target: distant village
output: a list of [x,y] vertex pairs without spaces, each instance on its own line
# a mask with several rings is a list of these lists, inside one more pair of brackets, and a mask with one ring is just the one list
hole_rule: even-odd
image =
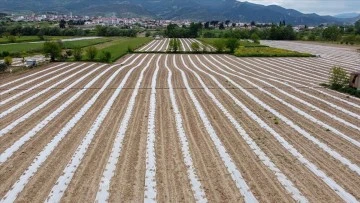
[[[147,18],[119,18],[114,15],[110,17],[96,16],[86,16],[74,15],[70,12],[69,14],[58,14],[54,13],[44,14],[40,14],[20,15],[12,14],[8,17],[13,21],[18,22],[59,22],[62,20],[69,22],[68,24],[85,28],[90,28],[94,27],[98,25],[107,26],[116,26],[132,28],[134,26],[141,27],[149,29],[154,29],[167,27],[170,24],[176,24],[180,26],[188,26],[193,22],[189,20],[158,20]],[[273,23],[253,22],[229,22],[210,21],[201,23],[205,26],[208,22],[208,26],[213,28],[223,26],[226,28],[237,28],[252,29],[256,27],[270,27]],[[312,30],[316,27],[308,27],[305,25],[292,26],[295,31],[300,31],[304,29]]]

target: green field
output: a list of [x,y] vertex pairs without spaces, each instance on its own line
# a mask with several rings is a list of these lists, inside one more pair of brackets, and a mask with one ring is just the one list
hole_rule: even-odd
[[[262,45],[245,40],[239,40],[239,46],[235,51],[234,55],[240,57],[309,57],[313,56],[313,55],[306,53],[302,53],[288,50],[275,48]],[[226,39],[214,38],[200,38],[199,40],[203,42],[204,43],[209,44],[213,46],[217,40],[222,40],[226,43]],[[225,52],[229,52],[229,50],[225,48]]]
[[[267,47],[267,46],[251,42],[252,41],[243,40],[239,40],[240,47]],[[223,39],[217,38],[199,38],[198,40],[202,41],[202,42],[207,44],[214,45],[215,41],[219,40],[223,40],[226,41],[226,40],[224,37]]]
[[[140,37],[138,38],[121,38],[105,44],[109,45],[107,46],[103,46],[103,47],[99,49],[99,54],[103,51],[107,51],[111,53],[111,61],[113,62],[120,58],[121,57],[127,54],[129,50],[127,49],[129,48],[132,50],[134,50],[138,48],[151,41],[152,39],[153,38]],[[101,46],[103,45],[99,45],[97,46]]]
[[[16,36],[15,39],[17,40],[13,43],[18,43],[29,42],[44,41],[37,36],[19,36],[21,37]],[[53,40],[64,39],[73,38],[75,37],[58,36],[44,36],[45,40]],[[8,38],[7,38],[3,36],[3,37],[0,38],[0,44],[4,44],[11,43]]]
[[314,55],[303,53],[281,49],[269,47],[240,47],[235,51],[234,55],[240,57],[310,57]]
[[[24,52],[31,53],[37,53],[41,52],[43,47],[43,43],[20,43],[18,44],[4,45],[0,45],[0,51],[7,51],[11,53],[20,53]],[[63,44],[63,48],[68,49],[72,49],[76,47],[85,47],[103,43],[107,42],[111,40],[110,38],[101,38],[97,39],[93,39],[74,41],[64,42]]]

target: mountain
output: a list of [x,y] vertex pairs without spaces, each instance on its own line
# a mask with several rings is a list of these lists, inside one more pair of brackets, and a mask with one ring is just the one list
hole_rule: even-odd
[[338,18],[353,18],[360,17],[360,13],[343,13],[341,14],[336,15],[333,17]]
[[292,9],[287,9],[274,5],[267,6],[234,0],[133,0],[129,1],[115,0],[23,0],[0,0],[0,12],[8,11],[32,11],[36,12],[55,11],[62,13],[67,13],[71,11],[75,14],[98,15],[104,15],[116,13],[118,16],[143,17],[151,17],[159,19],[185,19],[197,21],[226,20],[248,22],[252,21],[274,23],[284,20],[289,24],[298,25],[298,24],[315,25],[323,23],[339,23],[347,22],[347,19],[342,19],[329,16],[322,16],[315,14],[305,14]]

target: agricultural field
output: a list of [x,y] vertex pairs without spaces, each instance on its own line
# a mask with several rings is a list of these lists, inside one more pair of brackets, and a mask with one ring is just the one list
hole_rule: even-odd
[[[16,36],[15,39],[16,42],[15,43],[34,42],[43,41],[37,36]],[[47,40],[53,40],[68,39],[72,37],[62,36],[45,36],[47,37],[43,37]],[[13,43],[11,43],[8,38],[4,37],[1,37],[0,40],[0,44],[9,44],[7,43],[15,44]]]
[[[42,51],[43,45],[44,42],[27,42],[29,43],[24,43],[6,44],[0,45],[0,50],[2,51],[6,51],[12,53],[20,53],[24,52],[33,53],[39,53]],[[85,47],[99,44],[107,42],[111,40],[112,39],[106,38],[98,38],[94,39],[92,38],[88,39],[84,38],[85,39],[78,40],[72,39],[64,40],[63,43],[63,47],[66,49],[72,49],[76,47]]]
[[[46,67],[22,73],[0,75],[0,202],[143,202],[159,201],[165,202],[360,202],[360,118],[360,100],[319,86],[328,80],[329,70],[338,62],[349,72],[357,70],[357,64],[341,62],[348,52],[334,51],[333,60],[322,58],[239,58],[230,55],[168,54],[139,53],[126,55],[112,65],[95,63],[53,63]],[[166,39],[147,46],[166,46]]]
[[359,68],[360,60],[360,52],[354,47],[346,47],[334,45],[318,44],[320,43],[314,44],[307,43],[301,42],[279,41],[267,41],[265,40],[260,42],[262,44],[274,47],[291,50],[295,51],[311,53],[312,54],[317,55],[326,60],[329,60],[334,62],[341,66],[344,65],[357,66],[359,72],[360,66]]
[[[163,38],[165,39],[158,40],[154,40],[147,44],[147,45],[137,49],[137,52],[164,52],[171,51],[170,48],[170,38]],[[199,51],[203,51],[204,49],[207,51],[213,51],[215,50],[212,46],[205,44],[200,41],[196,39],[183,38],[179,38],[180,46],[178,51],[183,52],[192,52],[194,51],[192,47],[191,46],[192,43],[198,43],[200,47]]]

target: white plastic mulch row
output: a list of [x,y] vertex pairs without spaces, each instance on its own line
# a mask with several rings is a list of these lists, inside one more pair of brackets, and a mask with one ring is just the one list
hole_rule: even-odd
[[[55,110],[50,113],[46,118],[41,121],[33,128],[24,135],[8,148],[0,155],[0,162],[1,164],[8,160],[8,159],[28,141],[33,137],[40,131],[57,116],[83,94],[89,86],[81,90],[77,93]],[[31,110],[28,114],[15,121],[14,124],[11,124],[1,131],[8,132],[16,125],[30,117],[33,113]],[[96,77],[97,79],[100,77]],[[108,70],[104,71],[105,72]],[[37,108],[36,111],[38,110]]]
[[[320,169],[314,164],[308,160],[300,153],[289,143],[282,137],[261,120],[257,119],[251,114],[247,114],[260,124],[259,125],[273,135],[283,147],[289,151],[293,156],[297,158],[297,160],[305,166],[317,176],[321,179],[335,192],[345,201],[350,202],[356,202],[356,198],[339,185],[331,178],[328,176]],[[288,119],[282,115],[260,100],[245,89],[226,76],[211,69],[206,66],[204,66],[206,70],[222,77],[233,84],[236,87],[255,102],[275,115],[285,122],[288,125],[303,135],[307,135],[305,131]],[[220,83],[219,81],[206,71],[200,70],[205,74],[212,78],[215,83],[219,85]],[[196,58],[201,62],[198,57]],[[220,69],[219,67],[216,68]]]
[[60,66],[63,66],[64,64],[65,63],[60,63],[62,64],[59,64],[50,68],[45,69],[29,75],[27,75],[23,77],[13,80],[10,82],[3,84],[0,85],[0,88],[2,88],[6,86],[10,85],[16,82],[29,78],[40,74],[44,72],[47,72],[56,68]]
[[153,40],[154,43],[146,49],[144,50],[147,51],[152,51],[156,49],[160,44],[161,41],[159,40]]
[[168,58],[167,54],[165,61],[165,66],[168,71],[168,82],[170,97],[171,102],[174,115],[175,115],[175,119],[176,127],[179,139],[180,139],[182,154],[187,170],[188,177],[190,180],[190,184],[194,195],[195,201],[200,203],[207,202],[206,196],[198,176],[196,174],[196,170],[193,163],[192,157],[190,151],[189,143],[183,125],[183,119],[176,101],[174,90],[172,83],[172,72],[167,65]]
[[[298,83],[299,82],[303,82],[304,81],[300,79],[296,80],[297,82],[295,82],[294,77],[287,77],[281,74],[277,74],[276,78],[271,71],[274,71],[274,69],[269,66],[266,69],[261,67],[262,66],[257,66],[256,69],[252,67],[251,71],[253,71],[257,73],[265,76],[268,77],[284,81],[288,83],[289,83],[301,86],[302,87],[306,87],[313,90],[330,97],[334,99],[342,102],[357,108],[360,108],[360,105],[353,103],[328,93],[322,90],[312,87]],[[224,57],[240,65],[244,65],[241,62],[245,62],[242,60],[240,63],[239,61],[231,58],[227,56]],[[311,83],[309,83],[315,86],[319,86],[317,84]],[[263,72],[256,70],[257,69],[258,69],[262,70]],[[274,64],[270,64],[268,65],[275,66]],[[294,80],[289,80],[289,78],[293,79]],[[270,73],[268,74],[264,73],[266,72]]]
[[[25,171],[18,180],[11,188],[1,201],[4,202],[14,202],[18,194],[22,191],[29,181],[36,173],[41,166],[47,159],[55,149],[61,141],[70,131],[78,122],[93,105],[97,101],[100,96],[120,72],[124,68],[121,68],[114,73],[105,83],[101,89],[77,112],[71,120],[66,123],[66,124],[60,131],[45,147],[38,155],[33,161],[32,163]],[[104,75],[108,71],[117,66],[115,65],[105,70],[86,85],[83,90],[80,91],[69,100],[67,101],[73,101],[79,97],[82,94]],[[132,56],[127,59],[127,60],[131,60]],[[133,64],[137,58],[132,61]]]
[[164,42],[160,50],[161,51],[167,51],[168,50],[169,42],[169,38],[165,38],[167,39],[163,39]]
[[166,46],[164,51],[168,51],[170,46],[170,38],[167,38]]
[[[320,98],[303,91],[287,83],[280,81],[282,80],[272,79],[277,77],[267,75],[266,77],[257,75],[259,77],[272,81],[282,84],[282,85],[290,87],[297,92],[312,98],[313,99],[317,100],[330,106],[333,108],[343,112],[344,113],[360,120],[360,115],[357,114],[343,108],[326,100]],[[259,73],[262,73],[244,64],[241,64],[245,67],[252,71]],[[249,65],[253,65],[256,64],[261,65],[260,63],[254,62],[254,64],[250,64],[249,62],[245,61],[242,62],[245,63]],[[252,73],[249,71],[244,69],[237,66],[237,69],[242,70],[242,71]],[[222,62],[235,66],[235,65],[227,61],[222,59]],[[302,87],[306,87],[309,88],[308,86],[302,85],[294,82],[294,84],[298,85]],[[358,129],[360,129],[359,127],[355,127]]]
[[[32,82],[36,81],[49,75],[53,74],[57,72],[59,72],[69,67],[74,65],[75,64],[72,64],[65,66],[61,68],[59,68],[55,70],[48,72],[45,74],[29,80],[18,85],[8,89],[0,93],[0,96],[6,94],[10,92],[26,85]],[[72,68],[71,70],[73,70]]]
[[144,198],[144,202],[156,202],[156,196],[157,192],[156,187],[156,156],[155,152],[156,130],[155,122],[156,104],[156,90],[157,78],[159,70],[159,62],[162,56],[159,56],[156,62],[156,68],[152,78],[151,87],[150,101],[148,119],[148,130],[147,135],[146,154],[145,175]]
[[192,51],[192,49],[190,45],[186,40],[186,39],[181,38],[180,40],[183,45],[184,48],[183,51]]
[[155,40],[153,40],[147,44],[139,49],[139,51],[144,51],[154,44],[155,42]]
[[[268,86],[273,88],[283,94],[307,106],[314,110],[323,114],[334,120],[339,122],[360,132],[360,127],[351,123],[328,112],[322,109],[318,108],[318,107],[295,96],[291,94],[290,94],[283,90],[263,80],[256,77],[249,76],[234,70],[230,68],[226,65],[225,64],[220,62],[213,57],[211,55],[211,58],[224,67],[229,70],[239,75],[246,77],[251,78],[267,85]],[[356,118],[360,119],[360,116],[358,115],[345,110],[338,107],[338,109],[339,109],[350,115],[355,116],[355,119]],[[292,88],[296,90],[300,93],[302,93],[302,91],[295,88],[285,83],[281,82],[278,82],[286,86],[292,87]],[[317,99],[324,102],[330,104],[330,102],[325,101],[321,99]],[[243,65],[244,67],[252,69],[250,67],[244,64]],[[305,116],[310,118],[309,116]],[[308,95],[308,93],[305,94]],[[273,79],[268,79],[271,80]]]
[[[23,106],[37,98],[42,95],[48,92],[52,89],[63,83],[72,78],[87,70],[96,64],[92,64],[92,65],[86,67],[72,74],[61,80],[41,91],[35,94],[21,102],[13,106],[5,111],[0,113],[0,118],[2,118],[7,115],[13,112]],[[20,95],[25,94],[26,91],[20,93],[22,94]],[[1,101],[0,104],[1,106],[1,104],[6,101]],[[1,137],[1,132],[0,135]]]
[[181,72],[181,75],[187,91],[202,121],[205,128],[213,142],[225,166],[235,183],[241,194],[243,195],[245,202],[257,202],[256,198],[252,193],[249,187],[234,163],[234,162],[226,150],[211,124],[211,123],[203,109],[200,103],[197,99],[190,86],[189,85],[185,72],[177,66],[176,61],[174,56],[173,61],[175,68]]
[[[51,97],[41,104],[37,106],[27,113],[11,123],[7,126],[4,128],[0,130],[0,137],[1,137],[8,133],[16,126],[27,119],[50,103],[55,100],[68,91],[74,86],[81,82],[83,80],[90,75],[99,69],[104,66],[104,65],[97,68],[83,76],[73,83],[68,86],[67,87]],[[7,115],[31,101],[42,94],[43,94],[43,91],[38,93],[18,104],[0,114],[0,118],[1,118]],[[86,68],[90,68],[96,64],[93,64]]]
[[[154,56],[152,56],[148,61],[148,62],[142,71],[141,71],[139,79],[138,79],[135,87],[128,104],[126,111],[122,120],[117,134],[115,138],[113,146],[102,176],[97,193],[96,198],[96,202],[108,202],[110,194],[110,183],[112,178],[115,174],[116,166],[121,153],[122,147],[122,143],[126,133],[132,114],[136,102],[136,98],[138,94],[140,86],[142,82],[144,76],[144,72],[148,69],[152,60],[153,60]],[[130,76],[130,75],[135,68],[139,67],[147,57],[147,55],[143,58],[141,63],[128,72],[126,76],[126,81]],[[125,78],[119,87],[122,88],[125,84]]]
[[[287,124],[291,124],[290,127],[291,127],[302,135],[306,138],[314,143],[334,158],[338,160],[342,163],[347,166],[353,171],[359,174],[360,176],[360,168],[355,164],[354,164],[349,160],[342,156],[338,153],[319,140],[312,136],[309,133],[302,129],[284,116],[272,109],[271,108],[271,112],[272,112]],[[228,74],[232,75],[248,82],[249,83],[253,85],[261,91],[263,92],[265,91],[258,86],[256,86],[248,80],[230,73],[222,69],[220,69],[224,72]],[[289,96],[289,94],[267,83],[266,84],[271,86],[288,96]],[[209,63],[215,67],[220,68],[206,58],[205,58]],[[226,69],[230,69],[224,63],[222,66],[228,68]],[[201,61],[200,63],[204,66],[205,66]],[[238,73],[236,74],[240,74],[242,73]]]
[[[314,84],[314,82],[316,82],[315,85],[317,85],[329,79],[327,74],[324,78],[324,76],[318,76],[319,74],[318,72],[315,76],[315,74],[309,74],[309,71],[301,70],[301,69],[297,67],[295,68],[291,68],[291,66],[287,65],[286,67],[281,69],[280,67],[282,67],[281,65],[277,65],[275,70],[280,73],[286,73],[291,76],[297,76],[303,80],[305,81],[305,80],[310,82]],[[259,61],[262,63],[267,64],[269,65],[270,63],[263,61],[257,60],[259,59],[254,59],[254,61]]]
[[[130,70],[120,84],[111,97],[107,102],[104,107],[98,115],[96,119],[83,139],[81,143],[76,150],[71,159],[65,168],[62,174],[58,179],[57,182],[53,187],[50,193],[47,198],[46,202],[60,202],[61,198],[65,192],[75,173],[87,151],[88,148],[96,134],[112,107],[122,90],[130,75],[134,70],[142,64],[146,57],[139,63],[139,64]],[[123,68],[119,69],[120,72]]]
[[54,80],[69,73],[70,72],[75,70],[73,69],[77,69],[84,65],[85,64],[82,64],[77,66],[72,69],[67,70],[46,80],[36,84],[36,85],[29,87],[31,88],[26,88],[25,90],[18,92],[20,93],[15,94],[9,98],[6,99],[0,102],[0,106],[5,104],[27,93],[40,87],[45,84]]
[[[251,149],[267,168],[272,171],[278,180],[284,187],[284,188],[292,197],[296,202],[309,202],[306,198],[294,185],[286,176],[286,175],[282,173],[270,159],[261,149],[256,143],[246,132],[237,121],[222,104],[216,97],[208,88],[199,75],[194,71],[188,67],[186,65],[182,56],[181,57],[183,64],[189,71],[193,73],[200,83],[204,89],[206,94],[210,97],[217,107],[219,108],[232,124],[238,132],[240,136],[244,139]],[[237,104],[238,102],[244,110],[253,114],[246,106],[241,103],[236,99]],[[219,87],[229,95],[231,94],[222,84],[218,84]],[[193,67],[199,70],[199,69],[190,57],[189,60]]]

